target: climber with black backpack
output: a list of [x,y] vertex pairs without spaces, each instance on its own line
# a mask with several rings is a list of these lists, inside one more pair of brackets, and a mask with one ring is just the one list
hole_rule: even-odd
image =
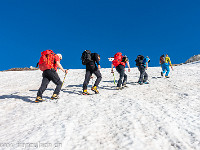
[[148,80],[147,82],[148,78],[148,73],[147,75],[146,71],[148,68],[148,64],[150,61],[150,60],[148,56],[144,57],[143,55],[138,55],[135,61],[136,63],[136,67],[137,65],[139,72],[140,70],[140,76],[138,82],[141,86],[144,82],[144,84],[149,84]]
[[[82,94],[85,95],[90,95],[90,94],[87,90],[87,86],[89,82],[91,77],[92,77],[92,73],[93,75],[94,73],[97,78],[94,84],[91,89],[91,90],[95,92],[95,94],[98,94],[99,92],[97,89],[98,86],[102,78],[102,76],[100,72],[101,67],[99,62],[100,60],[100,55],[96,53],[91,53],[91,51],[89,50],[85,50],[82,54],[81,61],[82,59],[82,64],[85,65],[86,65],[86,70],[85,79],[83,83],[83,90]],[[97,63],[98,67],[96,65]]]

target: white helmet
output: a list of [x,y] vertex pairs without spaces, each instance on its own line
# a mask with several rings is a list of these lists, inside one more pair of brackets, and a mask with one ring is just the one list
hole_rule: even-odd
[[62,59],[62,55],[61,54],[57,54],[57,57],[58,55],[61,61]]

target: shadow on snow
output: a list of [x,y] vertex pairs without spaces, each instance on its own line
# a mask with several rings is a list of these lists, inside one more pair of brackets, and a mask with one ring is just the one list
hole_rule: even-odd
[[12,99],[12,98],[16,99],[20,99],[26,102],[33,103],[35,103],[35,101],[30,100],[33,98],[37,98],[35,97],[26,96],[12,95],[2,95],[1,97],[0,95],[0,99]]

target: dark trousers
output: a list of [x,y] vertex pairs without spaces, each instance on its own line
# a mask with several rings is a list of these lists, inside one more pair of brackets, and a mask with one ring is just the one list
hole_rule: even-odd
[[138,69],[140,71],[140,75],[138,83],[139,82],[146,82],[148,79],[148,74],[146,72],[145,66],[139,66]]
[[100,72],[100,70],[93,71],[89,70],[86,70],[85,79],[83,85],[83,90],[86,90],[87,88],[88,83],[89,85],[90,77],[92,76],[93,72],[97,78],[94,85],[95,86],[99,87],[98,86],[102,78],[102,76]]
[[53,94],[57,94],[58,95],[61,89],[62,83],[57,73],[54,69],[47,69],[49,70],[45,70],[42,75],[43,77],[41,86],[38,91],[37,96],[43,97],[42,96],[43,92],[45,91],[50,81],[54,82],[53,83],[57,85],[55,90]]
[[[127,81],[127,75],[125,73],[125,67],[122,65],[118,65],[116,68],[117,71],[120,75],[118,82],[117,87],[121,87],[121,85],[124,85]],[[123,83],[122,81],[123,78]]]

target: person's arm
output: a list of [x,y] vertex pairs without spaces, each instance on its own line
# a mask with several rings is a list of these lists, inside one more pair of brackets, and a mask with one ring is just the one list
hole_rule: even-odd
[[59,61],[56,61],[57,68],[58,66],[64,73],[68,73],[68,70],[64,70],[62,66]]
[[99,64],[98,67],[99,71],[101,68],[101,66]]
[[130,66],[129,61],[126,62],[128,67],[128,72],[130,72]]
[[111,65],[111,73],[114,73],[113,69],[114,65],[112,63]]
[[146,62],[146,69],[148,69],[148,62]]
[[170,65],[172,70],[173,70],[173,68],[170,58],[168,58],[169,60],[168,61]]
[[172,64],[170,65],[172,70],[174,70]]
[[96,52],[95,55],[95,59],[98,66],[98,69],[101,69],[100,63],[98,62],[100,61],[98,57],[99,56]]

